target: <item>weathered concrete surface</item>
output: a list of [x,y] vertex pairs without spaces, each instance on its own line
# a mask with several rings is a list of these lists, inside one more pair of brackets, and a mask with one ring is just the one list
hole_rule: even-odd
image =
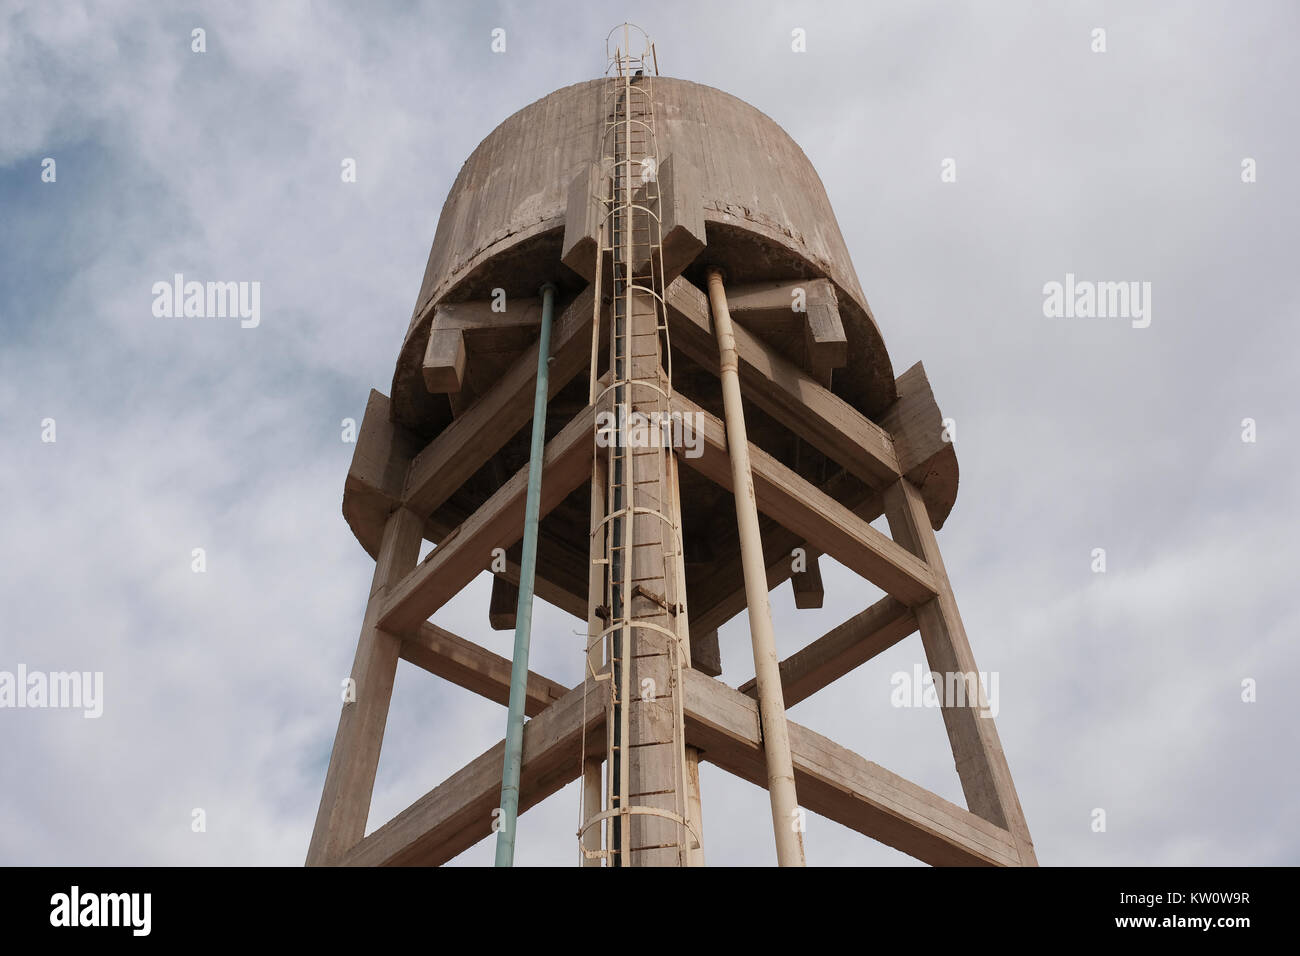
[[[719,264],[732,282],[825,277],[835,284],[849,341],[848,365],[836,372],[834,390],[869,416],[881,412],[895,400],[892,368],[821,181],[803,151],[773,120],[743,101],[714,88],[662,76],[654,81],[659,156],[677,155],[697,168],[709,244],[692,269]],[[534,297],[541,282],[552,279],[575,291],[583,281],[559,263],[570,185],[583,168],[601,156],[605,80],[594,80],[560,89],[510,116],[479,145],[462,167],[444,206],[393,384],[394,413],[399,421],[427,435],[439,431],[449,417],[445,397],[426,394],[419,369],[428,337],[430,304],[484,297],[495,287],[505,288],[508,297]]]

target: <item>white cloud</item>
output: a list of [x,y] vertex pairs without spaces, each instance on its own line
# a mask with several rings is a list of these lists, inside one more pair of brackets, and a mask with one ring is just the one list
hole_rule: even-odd
[[[305,854],[371,569],[338,512],[350,447],[339,441],[339,419],[359,416],[369,387],[387,391],[443,198],[462,160],[498,120],[552,89],[599,73],[606,16],[598,5],[460,12],[387,6],[382,17],[340,4],[208,5],[160,15],[151,4],[9,4],[0,19],[0,204],[8,227],[0,236],[0,556],[0,665],[105,671],[105,717],[93,722],[67,712],[0,713],[10,775],[0,793],[0,863],[299,863]],[[789,54],[787,14],[679,4],[648,24],[667,72],[731,90],[783,123],[819,167],[898,371],[923,358],[944,411],[957,419],[963,488],[941,542],[979,665],[1002,674],[999,728],[1043,863],[1295,863],[1298,843],[1282,812],[1297,782],[1289,689],[1300,675],[1289,583],[1297,562],[1295,315],[1291,105],[1297,67],[1265,4],[1225,23],[1209,4],[1107,14],[1112,53],[1089,55],[1083,13],[844,4],[807,14],[808,54]],[[405,665],[398,679],[370,825],[379,824],[502,736],[504,710]],[[915,636],[792,711],[793,717],[957,802],[961,795],[938,714],[888,708],[888,674],[922,659]],[[706,855],[714,864],[771,863],[766,793],[709,767],[703,774]],[[1040,286],[1065,272],[1153,282],[1156,312],[1150,329],[1043,319]],[[260,280],[264,319],[259,329],[150,316],[150,285],[179,271],[199,280]],[[826,567],[827,608],[796,613],[783,588],[774,600],[783,653],[792,651],[870,603],[846,570]],[[521,819],[521,863],[572,863],[577,809],[572,785]],[[806,840],[811,863],[910,863],[902,855],[814,817]],[[550,610],[538,618],[534,668],[574,683],[580,661],[568,618]],[[508,655],[509,636],[487,632],[483,580],[439,616],[448,627]],[[752,671],[743,620],[723,631],[725,678],[739,684]],[[508,56],[487,52],[496,19],[511,32]],[[958,184],[939,184],[939,159],[958,158]],[[1256,156],[1261,182],[1241,185],[1238,162]],[[58,184],[38,181],[45,155],[59,159]],[[206,28],[209,53],[190,53],[189,29]],[[1258,678],[1259,703],[1240,702],[1241,678]],[[1238,440],[1243,416],[1259,421],[1258,444]],[[1108,808],[1108,833],[1089,831],[1092,807]],[[357,158],[359,183],[339,182],[342,158]],[[44,417],[57,418],[58,444],[39,442]],[[1087,568],[1096,546],[1109,551],[1104,577]],[[208,573],[190,572],[191,548],[207,549]],[[192,808],[207,810],[208,833],[190,832]],[[487,863],[490,839],[457,862]]]

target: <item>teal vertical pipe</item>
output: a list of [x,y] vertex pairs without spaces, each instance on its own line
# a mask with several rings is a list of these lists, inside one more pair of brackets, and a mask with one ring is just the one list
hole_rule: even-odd
[[548,392],[550,340],[555,286],[547,282],[541,287],[542,310],[527,492],[514,648],[513,652],[500,808],[500,827],[497,833],[495,865],[500,868],[513,865],[521,770],[526,691],[534,589]]

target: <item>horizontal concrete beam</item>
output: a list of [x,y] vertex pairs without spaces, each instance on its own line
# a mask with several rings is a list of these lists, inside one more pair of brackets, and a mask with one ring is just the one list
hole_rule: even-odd
[[752,332],[789,330],[801,334],[812,372],[818,378],[824,377],[831,369],[843,367],[848,359],[848,341],[840,316],[837,296],[833,285],[827,279],[803,279],[790,281],[753,283],[729,286],[727,290],[728,308],[732,317]]
[[[918,626],[913,610],[894,598],[886,596],[865,610],[849,619],[780,663],[783,698],[787,707],[792,707],[916,631]],[[756,681],[752,679],[738,687],[740,692],[757,699]]]
[[[931,569],[920,559],[878,531],[862,518],[750,441],[749,452],[757,508],[789,530],[798,530],[805,540],[910,606],[923,603],[937,595],[937,581]],[[702,423],[703,453],[698,457],[683,456],[682,462],[731,491],[732,478],[724,423],[678,393],[672,399],[672,411]]]
[[[343,513],[358,540],[372,558],[377,556],[383,529],[389,515],[401,505],[403,484],[413,456],[424,444],[419,437],[394,424],[389,417],[389,398],[372,389],[357,439],[344,490]],[[565,564],[552,563],[538,570],[534,589],[538,597],[585,621],[586,617],[585,576],[580,583]],[[455,528],[431,517],[424,521],[423,537],[437,545]],[[500,575],[517,585],[519,578],[519,550],[518,546],[507,549],[505,569]],[[540,542],[544,551],[554,555],[565,547],[543,528]]]
[[[822,385],[814,377],[785,358],[744,327],[736,323],[734,332],[743,396],[877,491],[891,485],[901,473],[892,438],[886,431]],[[668,286],[665,297],[673,346],[709,371],[719,375],[719,353],[706,294],[681,277]]]
[[[379,627],[400,636],[410,633],[490,565],[494,548],[508,548],[522,537],[528,469],[526,465],[438,545],[423,561],[392,588],[379,613]],[[594,408],[589,407],[574,418],[545,446],[540,513],[544,517],[570,493],[590,479],[592,440],[595,421]]]
[[[692,627],[717,628],[747,608],[747,601],[744,588],[742,562],[737,548],[732,555],[714,566],[709,574],[710,601],[705,605],[693,599],[691,617]],[[769,591],[791,577],[793,572],[792,552],[795,547],[803,547],[809,557],[821,554],[797,533],[782,527],[770,518],[760,516],[761,535]],[[841,472],[822,485],[821,490],[852,509],[857,516],[870,523],[883,513],[883,504],[880,495],[862,490],[860,483]],[[849,485],[855,486],[853,490],[846,490]]]
[[[791,721],[788,728],[800,806],[933,865],[1018,865],[1019,857],[1009,832]],[[683,675],[688,744],[700,748],[702,758],[759,786],[765,786],[766,772],[757,701],[711,678],[688,669]]]
[[[510,660],[433,624],[426,622],[401,642],[401,658],[435,675],[500,704],[508,704],[512,664]],[[525,714],[530,717],[535,716],[566,694],[570,688],[530,671],[526,688]]]
[[[538,360],[538,346],[535,342],[519,356],[489,391],[482,395],[414,457],[403,487],[403,504],[422,515],[432,514],[529,421],[532,411]],[[560,313],[552,330],[549,393],[552,398],[582,370],[589,366],[594,292],[589,286]]]
[[[934,865],[1016,865],[1018,858],[1008,832],[799,725],[790,722],[789,729],[800,806]],[[362,840],[341,860],[344,865],[440,865],[492,833],[492,811],[499,803],[503,740]],[[604,749],[603,723],[606,688],[594,682],[574,689],[525,724],[520,809],[525,811],[580,776],[584,735],[589,756],[598,756]],[[683,671],[683,697],[688,745],[702,750],[701,758],[762,787],[766,778],[757,702],[698,671]]]
[[[343,857],[342,864],[357,866],[400,865],[436,866],[446,862],[493,832],[493,810],[499,806],[505,747],[503,740],[366,837]],[[606,745],[603,731],[607,686],[594,682],[573,689],[524,725],[519,811],[524,812],[581,775],[583,735],[588,745],[588,756],[602,756]]]

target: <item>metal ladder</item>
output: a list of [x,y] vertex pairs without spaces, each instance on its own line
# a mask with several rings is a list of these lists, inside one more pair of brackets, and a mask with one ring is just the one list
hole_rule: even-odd
[[[601,166],[608,189],[597,254],[596,306],[598,320],[606,261],[611,274],[610,383],[599,389],[593,364],[591,396],[597,410],[613,415],[614,432],[597,427],[594,456],[605,455],[605,510],[594,530],[593,564],[603,565],[604,585],[598,624],[588,634],[586,681],[608,681],[606,720],[607,753],[604,809],[582,806],[579,840],[590,827],[605,823],[604,849],[581,851],[612,866],[673,862],[684,866],[699,837],[688,826],[684,717],[681,696],[683,666],[689,666],[682,538],[674,508],[662,505],[678,498],[676,462],[664,441],[671,400],[671,357],[663,295],[657,147],[654,128],[653,76],[657,73],[653,44],[638,30],[625,23],[607,37],[608,65]],[[628,52],[637,41],[644,41],[640,53]],[[602,652],[608,667],[596,670]],[[609,49],[617,32],[622,42]]]

